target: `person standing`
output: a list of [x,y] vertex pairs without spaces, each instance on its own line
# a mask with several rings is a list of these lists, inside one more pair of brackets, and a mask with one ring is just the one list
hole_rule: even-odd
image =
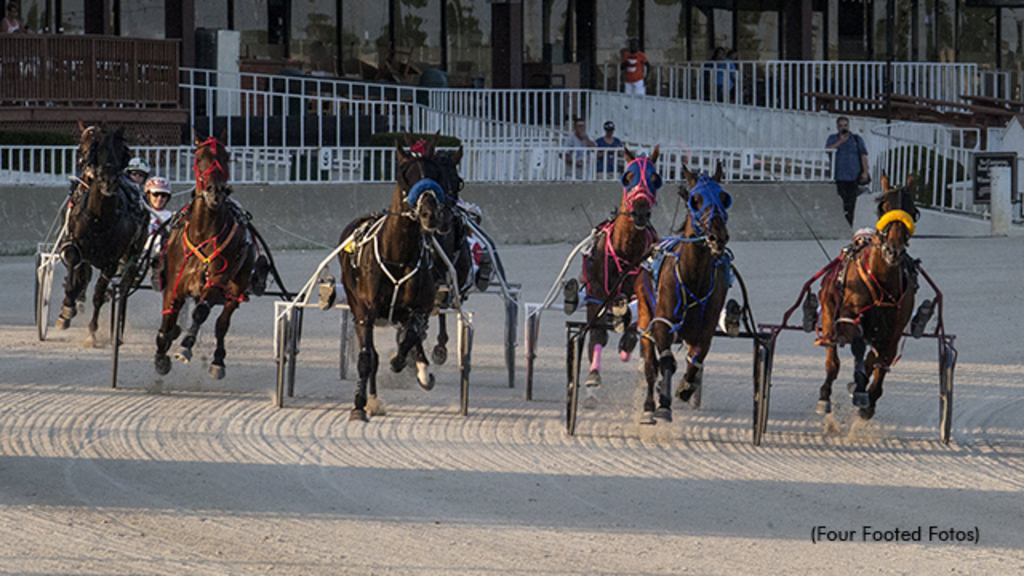
[[0,22],[0,33],[6,34],[21,33],[27,32],[19,18],[20,12],[16,2],[8,2],[6,5],[6,15]]
[[[574,128],[573,133],[568,136],[563,145],[570,150],[564,153],[565,162],[569,170],[570,175],[575,174],[575,179],[581,179],[584,177],[587,152],[581,149],[589,147],[596,147],[595,142],[588,137],[586,133],[586,122],[581,118],[574,119]],[[575,172],[571,169],[575,165]]]
[[634,38],[629,40],[629,49],[622,55],[621,69],[624,73],[625,93],[629,94],[646,95],[645,79],[649,71],[649,65],[646,57],[639,47],[639,41]]
[[[609,148],[613,149],[622,148],[622,143],[620,139],[614,136],[615,126],[614,122],[610,121],[606,121],[603,126],[606,134],[595,142],[598,148]],[[615,173],[616,161],[616,153],[610,151],[606,152],[598,152],[598,158],[597,171],[600,173]]]
[[844,214],[848,222],[852,227],[859,186],[870,182],[868,159],[868,152],[863,140],[860,136],[850,132],[849,125],[849,118],[841,115],[837,120],[837,126],[838,132],[829,136],[826,143],[826,149],[834,150],[833,165],[833,177],[835,181],[837,192],[843,202]]

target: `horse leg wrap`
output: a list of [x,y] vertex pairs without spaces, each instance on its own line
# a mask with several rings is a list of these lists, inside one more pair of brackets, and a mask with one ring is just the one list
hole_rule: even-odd
[[601,368],[601,356],[603,348],[603,345],[599,344],[595,344],[593,358],[590,369],[592,371],[596,371],[600,372]]
[[677,369],[677,364],[675,358],[670,349],[667,349],[659,353],[658,362],[659,369],[663,375],[674,373]]
[[357,362],[357,368],[360,379],[366,378],[372,371],[372,353],[365,350],[359,352]]

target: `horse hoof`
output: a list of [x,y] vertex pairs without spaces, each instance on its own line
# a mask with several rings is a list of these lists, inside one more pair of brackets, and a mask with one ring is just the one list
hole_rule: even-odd
[[438,344],[434,348],[432,352],[432,359],[434,363],[438,365],[442,365],[446,362],[448,355],[446,346]]
[[216,380],[220,380],[224,378],[225,374],[225,367],[222,365],[211,365],[209,369],[209,374],[212,378]]
[[875,411],[874,407],[871,406],[861,407],[858,413],[860,419],[865,420],[870,420],[873,416]]
[[391,357],[390,362],[390,368],[392,372],[396,373],[400,373],[406,367],[407,363],[405,356],[401,356],[396,353]]
[[585,386],[592,388],[600,388],[601,384],[601,376],[599,371],[593,370],[589,372],[589,373],[587,378],[585,382]]
[[862,410],[868,408],[870,404],[869,396],[867,392],[857,392],[853,394],[852,403],[854,407],[861,408]]
[[657,423],[654,416],[654,412],[650,411],[644,411],[641,415],[639,421],[639,425],[653,425]]
[[179,361],[186,364],[190,363],[192,356],[192,350],[186,347],[182,347],[174,354],[174,358]]
[[654,413],[653,415],[655,419],[668,423],[672,422],[672,412],[670,408],[664,407],[659,407]]
[[376,397],[370,397],[367,401],[366,407],[370,415],[377,416],[382,416],[386,415],[386,410],[383,402]]
[[169,356],[166,355],[156,356],[155,363],[155,368],[157,373],[162,376],[168,374],[171,369],[171,361]]
[[431,391],[434,387],[436,382],[434,374],[428,374],[425,379],[417,378],[417,381],[422,389],[426,391]]
[[563,290],[564,302],[564,310],[567,315],[570,315],[574,313],[578,307],[579,303],[579,285],[575,277],[565,282]]
[[699,388],[699,384],[693,384],[685,381],[677,388],[676,397],[683,402],[688,402],[692,398]]
[[351,410],[349,418],[349,421],[355,421],[368,422],[368,418],[365,410],[356,408]]
[[66,330],[70,327],[71,319],[63,316],[59,316],[55,322],[55,327],[60,330]]
[[82,345],[83,348],[98,348],[96,340],[94,333],[89,333],[83,342]]
[[832,412],[831,402],[828,400],[818,400],[815,410],[817,414],[822,415],[828,414]]

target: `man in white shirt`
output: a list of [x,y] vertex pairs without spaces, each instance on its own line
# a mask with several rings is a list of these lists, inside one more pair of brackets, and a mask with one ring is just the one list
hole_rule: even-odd
[[[586,168],[591,164],[591,153],[580,149],[590,147],[596,147],[596,143],[587,136],[586,131],[586,122],[582,119],[576,118],[574,122],[574,128],[573,133],[566,138],[564,145],[566,148],[573,149],[563,155],[568,170],[567,174],[576,179],[583,179],[586,172]],[[576,167],[574,172],[572,167]]]

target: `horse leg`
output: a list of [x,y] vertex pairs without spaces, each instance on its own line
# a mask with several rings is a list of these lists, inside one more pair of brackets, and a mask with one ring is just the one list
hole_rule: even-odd
[[205,301],[199,301],[196,304],[191,317],[192,320],[178,350],[174,355],[176,359],[184,363],[189,363],[192,357],[192,350],[196,341],[201,324],[206,321],[211,311],[211,305]]
[[[656,350],[653,340],[645,336],[641,342],[641,352],[643,356],[643,373],[647,386],[647,390],[639,423],[642,425],[652,425],[656,423],[655,417],[657,406],[655,400],[655,390],[658,380],[658,366]],[[661,413],[668,415],[668,421],[671,421],[671,414],[670,409]]]
[[212,362],[209,369],[209,373],[211,377],[217,380],[223,379],[225,372],[225,365],[224,361],[226,354],[226,350],[224,344],[224,340],[230,327],[231,317],[240,304],[239,300],[235,298],[227,298],[223,307],[223,311],[217,320],[215,326],[216,346]]
[[354,399],[354,406],[350,413],[349,421],[368,421],[366,410],[368,400],[367,391],[367,382],[374,378],[378,368],[379,358],[374,346],[373,330],[374,330],[372,318],[367,317],[368,312],[364,309],[353,307],[352,313],[357,319],[355,323],[355,331],[360,343],[360,351],[358,356],[357,365],[359,376]]
[[867,420],[871,419],[875,412],[877,400],[883,395],[883,383],[888,370],[887,366],[894,354],[890,356],[876,353],[876,350],[872,350],[868,353],[865,363],[866,370],[872,374],[871,381],[867,388],[869,403],[866,407],[860,408],[859,413],[860,418]]
[[157,350],[155,356],[155,369],[159,375],[167,375],[171,368],[171,361],[167,353],[170,347],[180,334],[181,330],[178,324],[178,317],[184,299],[173,300],[171,294],[165,294],[164,301],[164,310],[160,329],[157,335]]
[[[596,394],[596,390],[600,387],[602,382],[601,375],[601,364],[603,347],[607,345],[608,337],[606,329],[599,327],[593,327],[590,331],[590,336],[588,346],[588,357],[590,361],[590,367],[585,383],[585,397],[583,401],[583,407],[586,409],[592,409],[597,407],[598,401]],[[590,315],[596,313],[596,311],[588,311]]]
[[68,269],[68,273],[64,283],[65,293],[60,314],[55,325],[59,330],[67,330],[70,326],[71,320],[77,313],[77,303],[79,296],[83,294],[88,285],[91,275],[91,267],[86,263],[82,262],[77,249],[71,247],[63,251],[62,256]]
[[865,365],[866,342],[862,336],[857,335],[851,343],[851,350],[854,356],[854,380],[847,385],[852,398],[852,402],[854,406],[863,409],[869,406],[869,396],[866,389],[868,384],[868,376]]
[[427,318],[414,313],[401,332],[398,350],[391,360],[391,367],[393,371],[400,372],[406,365],[408,354],[412,351],[416,352],[417,380],[423,390],[429,390],[433,388],[435,383],[434,376],[428,372],[429,364],[422,347],[423,338],[426,331]]
[[[707,354],[709,346],[694,345],[690,345],[688,353],[688,366],[686,371],[678,384],[676,396],[683,402],[690,401],[695,394],[699,394],[702,385],[703,361]],[[695,407],[699,406],[695,400]]]
[[446,316],[443,314],[438,314],[438,334],[437,343],[432,351],[432,359],[436,364],[441,365],[445,363],[447,359],[447,350],[446,345],[449,339],[446,326]]
[[819,398],[816,408],[816,413],[823,415],[828,414],[832,412],[831,398],[832,386],[839,373],[840,367],[840,360],[836,346],[827,347],[826,368],[826,378],[819,390]]
[[86,347],[96,347],[95,334],[98,328],[98,322],[100,311],[107,298],[107,290],[109,286],[109,276],[105,270],[100,275],[94,288],[93,299],[93,309],[91,318],[88,327],[88,334],[83,345]]

